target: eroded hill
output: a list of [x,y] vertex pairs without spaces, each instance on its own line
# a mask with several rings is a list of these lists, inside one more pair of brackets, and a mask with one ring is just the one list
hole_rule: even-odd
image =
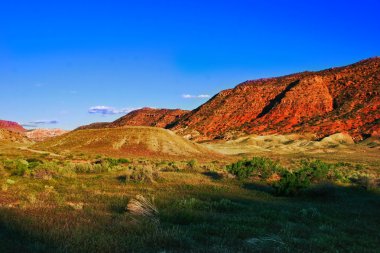
[[130,127],[118,128],[90,129],[73,131],[37,144],[33,146],[34,149],[51,151],[60,153],[83,152],[93,154],[102,154],[117,157],[140,157],[175,158],[216,158],[222,156],[198,144],[192,142],[177,135],[172,131],[160,128],[148,127],[138,127],[128,126]]
[[43,141],[49,138],[59,136],[68,132],[68,131],[60,129],[50,129],[38,128],[40,129],[36,129],[30,130],[25,133],[28,138],[33,141]]

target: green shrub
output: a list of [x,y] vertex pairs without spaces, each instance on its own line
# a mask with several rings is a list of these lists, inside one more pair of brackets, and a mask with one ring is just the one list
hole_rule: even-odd
[[187,168],[191,170],[195,170],[199,167],[198,164],[197,160],[193,159],[189,161],[188,161],[186,165],[187,165]]
[[267,179],[275,173],[283,171],[283,168],[279,164],[272,160],[268,158],[260,157],[254,157],[250,160],[242,160],[231,164],[226,166],[226,170],[230,173],[236,176],[241,179],[247,178],[253,176],[257,176],[264,180]]
[[37,167],[38,166],[44,162],[40,160],[35,158],[30,158],[26,160],[28,163],[28,167],[29,169],[33,169]]
[[26,175],[30,173],[29,167],[29,163],[26,160],[20,159],[16,160],[7,160],[5,161],[4,168],[10,172],[12,176],[13,175],[18,176],[22,176]]
[[295,172],[283,171],[282,176],[281,174],[281,179],[273,184],[273,187],[275,190],[276,195],[289,196],[294,196],[299,194],[301,190],[303,190],[307,188],[311,185],[311,183],[310,179],[307,174],[303,173],[300,171]]
[[281,179],[273,184],[273,186],[277,195],[293,196],[298,194],[312,185],[330,182],[334,182],[342,177],[337,171],[334,165],[323,162],[319,160],[307,161],[301,161],[301,166],[298,170],[293,172],[287,171],[283,171],[281,174]]
[[108,162],[111,167],[119,165],[119,164],[130,163],[130,161],[128,159],[124,158],[117,158],[119,159],[111,158],[105,158],[104,160]]
[[326,181],[334,180],[335,176],[334,169],[335,168],[333,164],[329,164],[324,162],[320,160],[308,161],[303,160],[302,162],[301,160],[301,165],[302,165],[299,171],[299,174],[303,177],[308,177],[309,179],[312,183],[316,183]]

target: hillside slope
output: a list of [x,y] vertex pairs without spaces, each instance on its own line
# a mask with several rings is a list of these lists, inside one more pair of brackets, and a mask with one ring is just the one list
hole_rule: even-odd
[[11,143],[28,143],[30,142],[26,136],[24,134],[17,132],[4,129],[0,129],[0,144]]
[[286,76],[244,82],[232,89],[222,91],[198,108],[180,118],[172,128],[177,133],[193,140],[227,139],[247,134],[280,134],[296,132],[303,133],[313,132],[320,138],[339,132],[347,132],[356,140],[360,140],[365,137],[380,133],[380,58],[376,57],[359,62],[345,67],[333,68],[316,72],[304,72]]
[[83,152],[95,154],[103,154],[111,156],[120,156],[127,157],[131,156],[140,157],[154,157],[167,159],[170,158],[203,158],[220,157],[220,155],[215,153],[200,145],[185,139],[166,129],[151,127],[138,127],[128,126],[130,127],[118,128],[92,129],[72,131],[68,133],[36,144],[33,148],[41,150],[45,150],[57,152]]

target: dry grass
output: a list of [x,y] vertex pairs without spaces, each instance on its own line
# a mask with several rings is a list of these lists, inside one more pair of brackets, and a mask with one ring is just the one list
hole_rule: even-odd
[[159,213],[157,208],[154,204],[154,198],[150,199],[150,200],[139,194],[140,195],[136,195],[136,197],[130,200],[127,206],[127,211],[131,214],[136,218],[142,218],[147,219],[154,222],[154,223],[158,223],[159,221],[158,216],[157,218],[158,213]]

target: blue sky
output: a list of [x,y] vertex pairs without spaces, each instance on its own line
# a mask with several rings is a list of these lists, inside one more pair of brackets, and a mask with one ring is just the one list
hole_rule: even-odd
[[282,75],[307,70],[318,70],[334,66],[346,65],[367,58],[380,55],[380,24],[379,20],[380,0],[346,1],[269,1],[222,1],[165,1],[155,0],[117,1],[113,0],[101,1],[21,1],[2,1],[0,8],[0,119],[12,120],[27,125],[42,127],[57,127],[69,129],[92,122],[114,120],[129,110],[146,106],[155,107],[193,109],[208,100],[206,95],[214,95],[222,89],[231,88],[245,80]]

